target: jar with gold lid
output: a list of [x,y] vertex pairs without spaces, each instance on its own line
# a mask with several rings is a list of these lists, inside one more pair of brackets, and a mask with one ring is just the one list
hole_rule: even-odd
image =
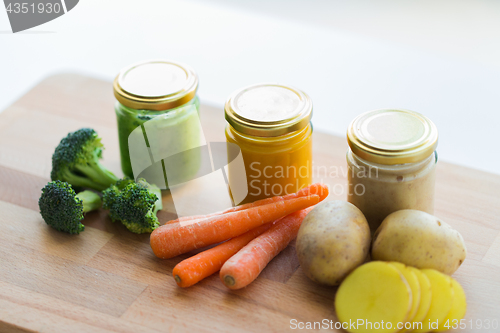
[[436,126],[426,117],[416,112],[405,110],[382,109],[365,113],[355,118],[348,128],[347,135],[348,143],[350,148],[347,153],[348,173],[348,201],[355,205],[363,212],[369,223],[372,233],[376,230],[385,217],[395,211],[403,209],[414,209],[434,214],[434,198],[435,168],[437,161],[436,149],[438,140],[438,132]]
[[[242,203],[249,202],[273,196],[293,193],[312,183],[312,102],[309,96],[298,89],[288,86],[270,83],[265,83],[245,87],[235,92],[230,96],[225,104],[225,117],[228,123],[225,133],[227,142],[233,143],[239,146],[244,162],[248,188],[248,194]],[[236,183],[239,172],[229,165],[228,176],[229,184]]]
[[[147,174],[141,171],[152,163],[161,166],[158,162],[170,155],[185,151],[199,146],[204,139],[199,120],[199,100],[196,94],[198,86],[198,76],[189,66],[168,60],[151,60],[131,65],[123,69],[115,79],[113,84],[114,94],[116,98],[115,109],[117,120],[122,170],[125,175],[132,178],[140,176],[148,179]],[[184,172],[195,173],[199,164],[199,158],[193,154],[184,154],[176,161],[178,168]],[[159,170],[157,173],[163,181],[163,171]],[[138,130],[137,136],[130,135]],[[134,148],[137,152],[132,156]],[[156,184],[163,188],[162,184]]]

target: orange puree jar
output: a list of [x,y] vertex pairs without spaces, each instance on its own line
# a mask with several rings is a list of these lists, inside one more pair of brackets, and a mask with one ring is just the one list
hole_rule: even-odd
[[[225,105],[225,117],[228,123],[225,133],[227,142],[236,144],[240,148],[244,163],[248,192],[244,200],[234,204],[242,204],[269,197],[293,193],[311,184],[312,180],[312,126],[310,121],[312,116],[312,102],[309,96],[300,90],[284,85],[267,83],[248,86],[233,93],[228,99]],[[228,181],[231,188],[241,180],[241,166],[228,164]]]

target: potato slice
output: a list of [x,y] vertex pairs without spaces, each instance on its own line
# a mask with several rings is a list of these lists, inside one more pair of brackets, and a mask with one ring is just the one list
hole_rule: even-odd
[[[443,320],[443,321],[439,323],[439,328],[434,331],[439,332],[448,330],[452,327],[459,324],[461,319],[463,319],[465,315],[467,306],[465,293],[463,289],[459,283],[455,279],[451,278],[452,283],[452,287],[454,292],[453,304],[451,309],[447,316]],[[445,324],[450,327],[444,327]]]
[[[360,323],[361,320],[365,323],[353,328],[348,326],[348,332],[382,332],[389,333],[398,331],[397,324],[407,320],[412,304],[412,299],[411,290],[404,276],[393,266],[385,262],[375,261],[363,265],[355,269],[351,274],[347,276],[338,289],[335,300],[335,305],[337,316],[340,322],[355,322]],[[384,326],[380,326],[383,320]]]
[[420,271],[425,274],[430,280],[432,292],[432,298],[429,310],[426,316],[422,322],[422,327],[414,330],[415,333],[429,332],[439,327],[433,326],[436,322],[440,323],[445,318],[452,308],[453,300],[453,291],[451,279],[450,277],[434,269],[424,269]]
[[[420,289],[420,299],[419,306],[413,320],[412,328],[417,327],[416,323],[422,322],[425,318],[429,310],[431,303],[432,297],[432,293],[431,284],[429,278],[423,273],[419,269],[409,266],[406,267],[413,271],[417,277],[419,281]],[[411,329],[407,330],[411,332]]]
[[[412,305],[408,317],[407,322],[412,322],[418,309],[420,301],[420,287],[418,279],[415,273],[409,269],[406,265],[398,262],[390,262],[389,264],[397,268],[404,277],[408,283],[412,293]],[[400,332],[405,332],[406,330],[404,329]]]

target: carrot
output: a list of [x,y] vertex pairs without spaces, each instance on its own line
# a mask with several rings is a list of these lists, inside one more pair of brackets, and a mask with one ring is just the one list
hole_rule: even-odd
[[178,285],[183,288],[192,286],[203,279],[219,271],[223,264],[232,256],[252,240],[267,230],[272,226],[272,223],[268,223],[251,230],[241,235],[231,239],[221,244],[182,261],[175,266],[173,270],[173,276]]
[[235,255],[225,262],[220,271],[220,277],[223,283],[230,289],[239,289],[246,286],[256,279],[261,272],[272,259],[288,246],[288,245],[297,235],[301,224],[303,220],[312,207],[291,214],[285,217],[280,221],[275,224],[268,230],[253,240],[244,247]]
[[167,259],[192,250],[214,244],[242,234],[261,225],[274,221],[293,212],[309,207],[319,202],[319,196],[315,195],[287,200],[251,208],[241,211],[224,214],[186,225],[180,223],[167,224],[159,227],[152,232],[150,238],[150,245],[155,255],[160,258]]
[[206,215],[200,215],[180,217],[180,218],[166,222],[168,224],[179,222],[189,221],[196,220],[200,220],[220,215],[243,210],[267,204],[284,200],[287,200],[299,197],[311,195],[315,194],[320,196],[320,202],[328,196],[329,192],[327,185],[320,183],[315,183],[298,191],[298,192],[282,196],[277,196],[269,198],[263,199],[253,202],[230,208],[226,210],[219,212],[213,213]]

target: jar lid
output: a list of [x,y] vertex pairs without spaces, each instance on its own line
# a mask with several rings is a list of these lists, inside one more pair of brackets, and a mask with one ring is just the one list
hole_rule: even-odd
[[309,96],[303,92],[292,87],[273,83],[262,83],[245,87],[233,93],[228,99],[225,104],[225,118],[232,127],[239,132],[250,135],[264,137],[272,137],[282,135],[302,129],[308,125],[312,116],[312,102]]
[[116,98],[121,104],[134,109],[141,109],[159,111],[167,110],[185,104],[195,97],[198,86],[198,78],[195,72],[190,67],[180,63],[163,60],[149,60],[128,66],[121,71],[115,79],[113,84],[114,94]]
[[362,114],[353,120],[348,129],[347,134],[348,143],[353,153],[361,158],[371,162],[388,165],[411,163],[422,161],[433,153],[437,147],[438,139],[438,132],[434,123],[420,113],[406,110],[383,109],[367,112]]

